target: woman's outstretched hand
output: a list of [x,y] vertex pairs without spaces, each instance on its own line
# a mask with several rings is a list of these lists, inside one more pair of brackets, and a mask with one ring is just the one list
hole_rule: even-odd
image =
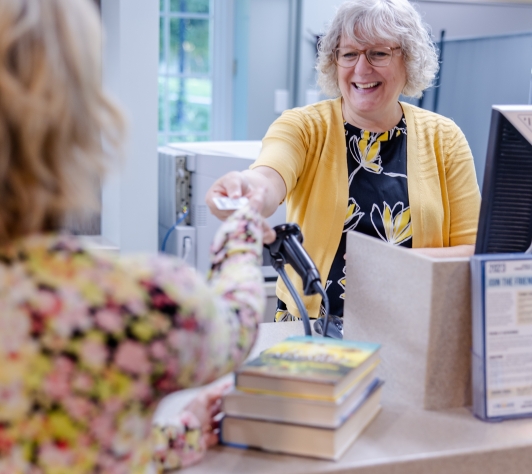
[[236,199],[242,197],[250,197],[256,189],[264,188],[265,192],[260,209],[261,214],[266,217],[271,216],[277,209],[286,196],[286,186],[284,180],[278,172],[271,168],[263,166],[260,166],[254,169],[241,172],[230,172],[217,179],[214,184],[210,187],[205,197],[206,202],[212,214],[221,220],[225,220],[233,211],[218,209],[213,198],[228,198]]
[[[246,197],[249,201],[248,206],[262,216],[265,205],[266,193],[266,189],[261,186],[253,186],[248,182],[243,173],[235,172],[231,172],[217,180],[209,190],[206,197],[206,201],[213,214],[222,220],[227,219],[235,210],[220,210],[214,202],[213,198],[220,197],[226,197],[235,198]],[[268,244],[275,240],[276,234],[264,218],[262,217],[263,243]]]
[[214,184],[209,189],[205,198],[207,204],[212,214],[221,220],[227,219],[234,211],[226,210],[220,210],[216,205],[213,198],[222,198],[227,197],[232,198],[249,197],[253,190],[253,186],[249,182],[244,173],[236,172],[237,171],[228,173],[216,180]]

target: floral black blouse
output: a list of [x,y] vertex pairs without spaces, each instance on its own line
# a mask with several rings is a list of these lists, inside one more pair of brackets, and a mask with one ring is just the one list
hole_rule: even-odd
[[411,226],[407,184],[406,148],[407,134],[406,123],[404,115],[394,129],[381,133],[375,133],[359,129],[346,122],[344,125],[346,137],[348,172],[349,198],[343,232],[326,284],[326,289],[329,299],[331,315],[343,316],[343,306],[345,295],[345,270],[346,236],[347,232],[353,230],[375,237],[392,244],[411,247]]

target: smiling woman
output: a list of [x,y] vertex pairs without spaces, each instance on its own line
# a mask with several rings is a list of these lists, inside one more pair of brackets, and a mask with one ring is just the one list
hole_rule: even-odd
[[[350,51],[349,55],[357,57],[357,61],[346,61],[345,54],[338,63],[338,52],[334,56],[338,67],[337,72],[338,87],[344,100],[342,105],[344,118],[350,123],[362,129],[383,132],[390,129],[398,122],[402,115],[402,110],[397,100],[406,83],[406,70],[400,47],[396,46],[378,45],[365,50],[366,55],[358,53],[364,45],[353,41],[347,36],[340,39],[340,46],[337,50]],[[375,60],[375,50],[379,53]],[[351,66],[344,66],[350,62]],[[369,51],[373,55],[367,55]]]
[[[327,32],[320,40],[317,65],[319,86],[334,99],[287,111],[271,125],[264,139],[261,154],[251,169],[229,180],[223,177],[209,190],[207,200],[224,193],[237,197],[250,185],[261,185],[268,189],[264,212],[272,212],[281,201],[287,200],[287,220],[299,224],[304,235],[306,248],[318,267],[330,301],[331,314],[342,317],[345,281],[346,232],[355,230],[390,243],[416,249],[437,248],[441,255],[451,256],[471,251],[475,241],[480,198],[471,152],[463,134],[452,120],[399,101],[400,94],[418,98],[432,83],[438,68],[437,56],[433,42],[416,9],[406,0],[354,0],[341,4]],[[277,289],[279,302],[276,321],[298,318],[298,312],[286,288],[279,282]],[[310,317],[319,317],[324,311],[319,296],[304,298]]]
[[329,27],[327,34],[322,37],[320,42],[317,68],[319,73],[318,82],[324,92],[331,96],[337,96],[340,92],[337,77],[337,71],[334,51],[339,47],[342,37],[353,43],[381,45],[398,43],[404,61],[407,74],[407,82],[402,92],[405,96],[420,97],[423,91],[432,85],[435,76],[438,69],[437,54],[427,28],[422,22],[419,14],[410,3],[402,1],[376,2],[369,0],[363,0],[355,2],[347,2],[341,5]]

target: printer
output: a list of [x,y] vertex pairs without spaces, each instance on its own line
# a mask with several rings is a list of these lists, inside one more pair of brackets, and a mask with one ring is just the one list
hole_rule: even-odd
[[[176,143],[163,146],[158,148],[159,172],[159,213],[158,220],[159,250],[170,230],[182,214],[182,210],[186,208],[189,212],[176,229],[172,231],[167,239],[164,252],[179,256],[203,274],[209,269],[209,249],[215,234],[221,223],[216,217],[211,214],[205,202],[205,195],[212,184],[221,176],[231,171],[244,171],[258,158],[261,147],[261,141],[220,141],[210,142]],[[262,270],[270,295],[273,284],[278,275],[270,264],[269,252],[265,251],[263,255],[263,265]],[[273,226],[286,222],[286,211],[284,203],[267,221]],[[268,307],[267,314],[273,311]]]

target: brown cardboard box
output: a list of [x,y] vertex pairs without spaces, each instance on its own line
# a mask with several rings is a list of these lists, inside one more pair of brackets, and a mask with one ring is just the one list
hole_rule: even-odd
[[418,254],[409,249],[393,246],[374,238],[355,232],[349,232],[347,244],[347,260],[346,293],[344,316],[344,338],[380,343],[382,361],[376,373],[386,381],[383,390],[383,405],[388,400],[433,410],[471,405],[470,364],[471,332],[470,273],[469,258],[435,259]]

